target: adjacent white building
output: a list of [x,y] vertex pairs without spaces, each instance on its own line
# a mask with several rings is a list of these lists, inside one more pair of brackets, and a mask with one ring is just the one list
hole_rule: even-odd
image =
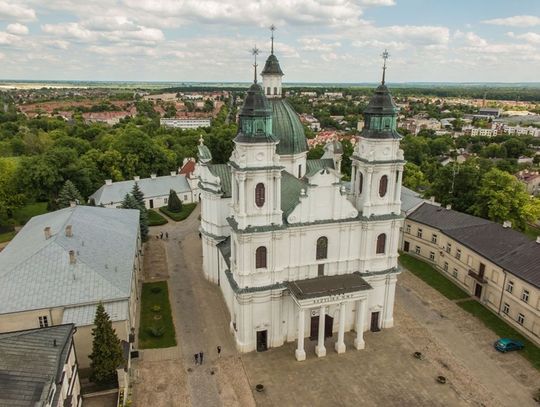
[[168,176],[157,176],[153,173],[150,178],[141,178],[137,176],[132,180],[116,182],[112,182],[112,180],[106,180],[104,185],[91,195],[89,199],[94,201],[95,205],[111,208],[120,207],[126,195],[131,193],[136,182],[144,195],[145,205],[147,209],[163,207],[167,205],[170,192],[171,189],[175,191],[181,201],[187,203],[196,202],[198,198],[197,187],[196,185],[197,181],[188,177],[184,174],[178,174],[174,171]]
[[191,129],[202,128],[211,126],[211,118],[185,117],[187,118],[160,118],[160,124],[161,126],[177,128],[186,129]]
[[[343,151],[340,142],[334,141],[327,144],[322,159],[308,160],[305,136],[297,115],[280,95],[282,71],[273,51],[267,62],[273,69],[263,71],[263,88],[255,82],[249,89],[239,116],[239,129],[229,164],[213,164],[209,149],[201,142],[196,173],[200,180],[201,200],[201,228],[203,251],[203,270],[206,278],[220,286],[230,313],[230,328],[239,350],[245,352],[280,346],[289,341],[297,341],[296,360],[304,360],[306,356],[304,341],[307,336],[317,341],[316,354],[321,358],[329,345],[341,354],[348,345],[361,350],[364,346],[363,331],[392,327],[395,286],[398,272],[398,243],[403,217],[400,213],[401,184],[404,161],[396,126],[397,108],[383,80],[364,113],[366,124],[356,144],[353,157],[353,172],[350,191],[341,180],[340,164]],[[354,341],[346,345],[344,334],[355,330]]]

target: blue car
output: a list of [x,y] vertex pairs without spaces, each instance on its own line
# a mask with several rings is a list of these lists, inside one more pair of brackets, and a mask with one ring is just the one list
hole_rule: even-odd
[[499,351],[504,353],[510,351],[516,350],[520,350],[524,348],[524,344],[520,341],[508,338],[501,338],[495,342],[494,345],[495,349]]

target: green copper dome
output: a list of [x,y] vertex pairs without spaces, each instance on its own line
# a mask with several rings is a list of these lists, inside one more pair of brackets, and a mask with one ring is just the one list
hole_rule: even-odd
[[279,139],[276,151],[279,155],[288,155],[301,153],[308,150],[307,141],[305,136],[304,129],[297,114],[289,103],[285,99],[276,98],[269,100],[272,110],[272,134]]
[[262,75],[271,74],[275,74],[283,76],[284,75],[280,67],[279,62],[276,56],[272,53],[267,59],[264,68],[261,73]]
[[382,84],[377,87],[375,92],[364,112],[364,127],[360,135],[365,138],[386,139],[398,139],[402,137],[397,131],[397,114],[399,109],[394,102],[392,97],[386,85]]

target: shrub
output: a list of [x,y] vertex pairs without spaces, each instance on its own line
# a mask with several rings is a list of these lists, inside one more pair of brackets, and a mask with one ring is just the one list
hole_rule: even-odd
[[153,287],[152,286],[151,291],[152,293],[157,294],[161,292],[162,291],[161,287],[157,286]]
[[164,328],[160,326],[159,327],[155,326],[151,327],[150,327],[149,331],[152,336],[158,338],[158,337],[162,337],[164,334]]
[[171,189],[170,192],[168,200],[167,208],[169,211],[177,213],[182,211],[182,203],[177,194],[174,190]]
[[153,312],[157,312],[156,313],[161,311],[161,307],[159,305],[155,305],[151,307],[151,309]]

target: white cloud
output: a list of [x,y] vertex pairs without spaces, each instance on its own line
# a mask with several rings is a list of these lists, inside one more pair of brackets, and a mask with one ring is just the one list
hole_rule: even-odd
[[302,38],[297,41],[302,45],[302,50],[307,51],[326,52],[331,51],[337,48],[341,47],[341,43],[339,42],[326,43],[317,38],[308,37],[310,38]]
[[18,35],[27,35],[29,32],[28,27],[22,24],[18,23],[8,24],[6,31],[11,34]]
[[95,39],[96,35],[91,31],[83,27],[78,23],[72,23],[49,24],[45,24],[41,27],[43,32],[58,37],[74,39],[84,41],[89,41]]
[[36,15],[34,10],[23,5],[16,4],[20,2],[9,2],[4,0],[0,0],[0,20],[9,20],[13,19],[21,21],[32,21],[36,20]]
[[521,27],[525,27],[540,26],[540,17],[536,16],[528,15],[518,15],[520,16],[515,16],[504,18],[499,18],[487,20],[484,20],[483,23],[487,24],[503,26]]
[[16,43],[17,43],[20,38],[20,37],[13,35],[9,33],[4,32],[0,32],[0,45],[12,45]]
[[396,5],[395,0],[362,0],[359,2],[363,5],[370,6],[392,6]]
[[464,33],[458,30],[454,35],[454,39],[459,40],[464,40],[464,41],[468,46],[479,47],[484,47],[488,46],[488,42],[473,32],[468,32]]
[[529,43],[530,44],[536,44],[540,45],[540,34],[531,32],[529,32],[522,34],[515,34],[512,32],[508,32],[507,35],[512,38],[523,40]]

